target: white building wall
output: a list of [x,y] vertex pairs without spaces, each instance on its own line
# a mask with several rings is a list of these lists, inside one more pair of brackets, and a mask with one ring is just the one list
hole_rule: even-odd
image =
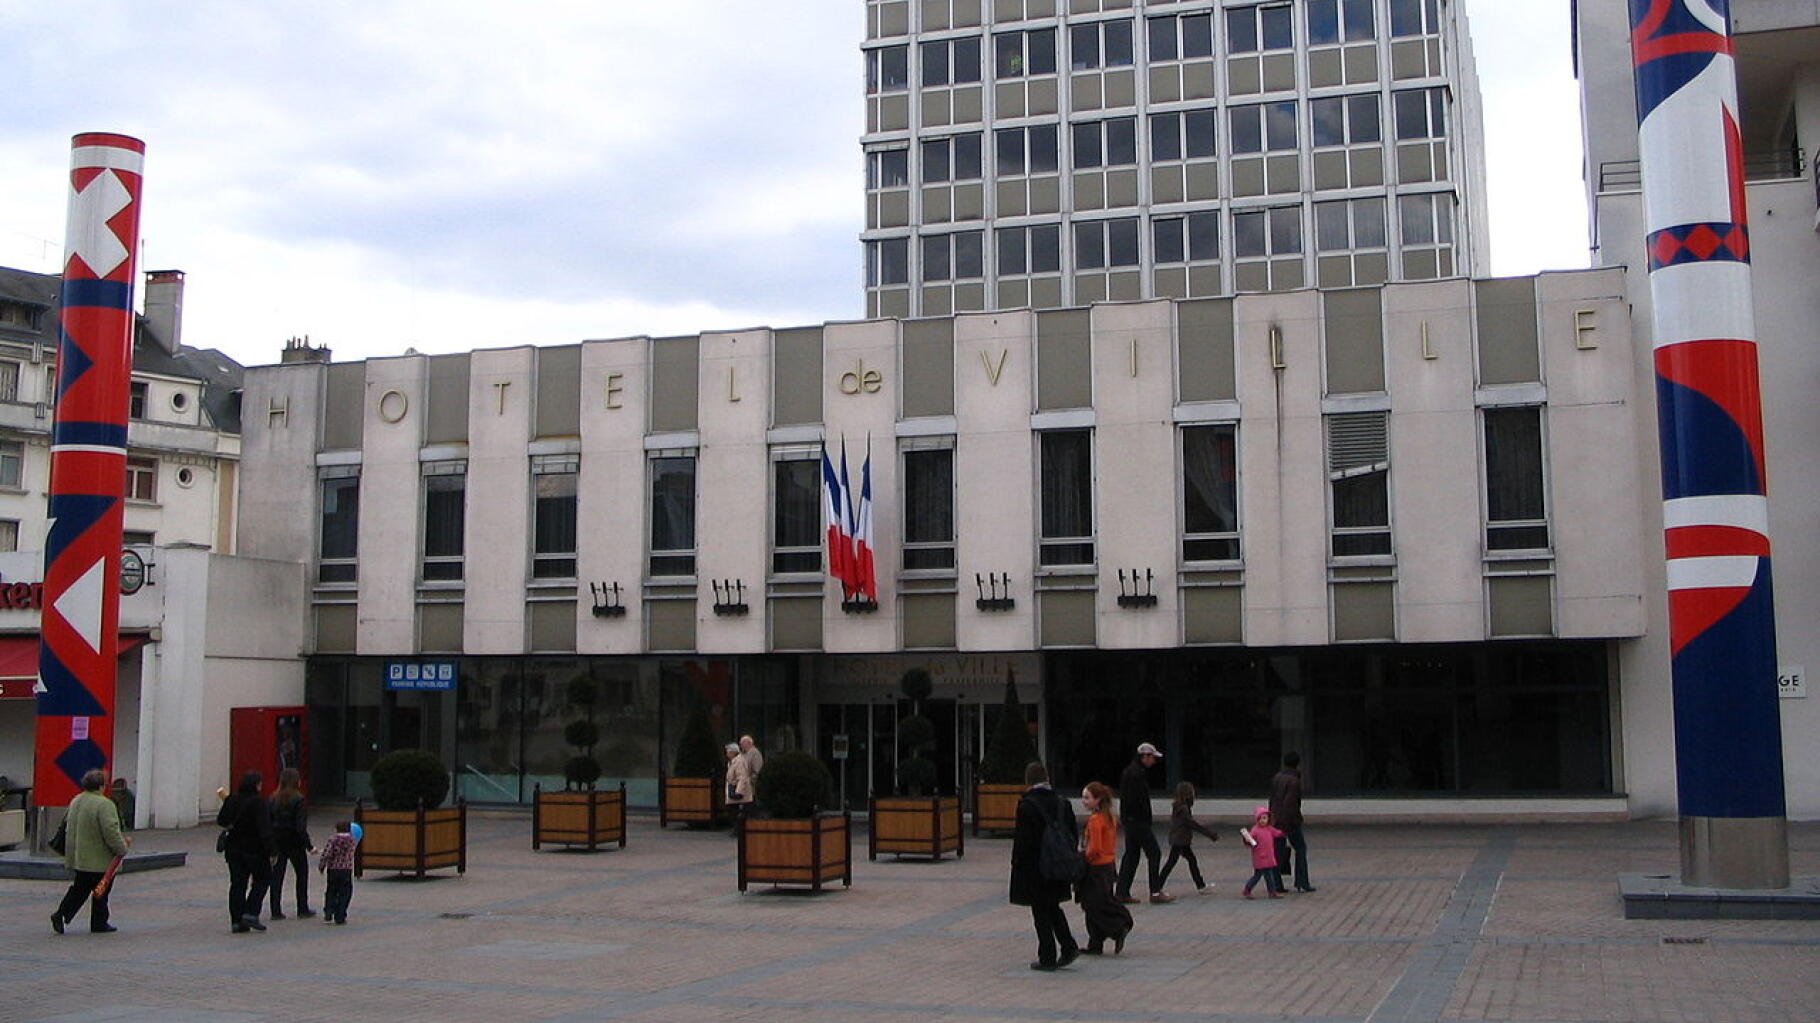
[[[770,422],[770,361],[773,338],[768,330],[701,334],[698,351],[698,427],[701,443],[697,466],[696,548],[696,643],[702,653],[752,653],[765,651],[768,632],[764,586],[768,574],[771,533],[771,498],[769,449],[765,439]],[[745,582],[746,615],[719,615],[714,612],[715,595],[711,579]]]
[[531,533],[531,506],[529,448],[536,387],[533,375],[534,349],[522,348],[476,351],[470,355],[465,533],[465,566],[464,651],[479,655],[519,653],[527,648],[525,596]]
[[[1330,635],[1326,575],[1327,536],[1325,450],[1321,410],[1322,364],[1319,297],[1314,291],[1239,297],[1235,302],[1234,329],[1241,414],[1239,440],[1241,524],[1244,559],[1244,641],[1251,646],[1326,644]],[[1272,330],[1280,339],[1281,369],[1273,368]]]
[[[897,380],[899,327],[894,320],[829,325],[824,331],[823,380],[824,439],[838,464],[840,440],[846,438],[850,482],[856,509],[869,437],[872,451],[873,534],[879,610],[853,615],[840,609],[840,585],[831,583],[823,603],[823,648],[831,653],[880,652],[898,649],[897,576],[901,561],[901,496],[895,425],[901,402],[901,381]],[[956,511],[966,501],[957,470]],[[881,378],[875,391],[866,382],[875,370]],[[957,530],[968,529],[957,519]]]
[[[1176,433],[1172,418],[1174,399],[1174,307],[1169,301],[1099,306],[1092,310],[1092,344],[1098,586],[1096,598],[1097,646],[1108,649],[1168,648],[1180,642],[1179,591],[1176,579],[1179,560],[1178,469]],[[1146,587],[1158,599],[1154,608],[1120,608],[1118,570],[1155,573]]]
[[415,605],[420,555],[419,526],[422,517],[420,456],[425,405],[423,356],[368,360],[363,411],[363,460],[358,544],[360,555],[357,651],[363,655],[408,654],[415,651]]
[[[1029,429],[1035,387],[1034,350],[1035,315],[1028,310],[957,316],[954,335],[956,433],[955,490],[956,555],[961,591],[957,598],[956,639],[959,650],[1025,650],[1036,646],[1034,585],[1036,528],[1034,445]],[[981,611],[974,605],[974,575],[1009,574],[1015,607],[1008,611]]]
[[1483,475],[1480,467],[1479,420],[1474,401],[1475,351],[1471,285],[1462,280],[1392,286],[1383,291],[1386,384],[1390,401],[1390,494],[1396,573],[1396,636],[1402,642],[1442,642],[1485,637],[1483,566]]
[[301,562],[314,560],[316,519],[320,512],[320,497],[314,480],[326,365],[301,363],[256,368],[245,373],[242,403],[244,428],[238,500],[242,552],[252,557]]
[[[644,438],[648,418],[650,340],[643,337],[606,342],[588,342],[582,347],[580,409],[582,451],[578,487],[578,651],[587,654],[627,654],[643,649],[643,602],[640,596],[648,529],[648,487]],[[618,584],[623,617],[595,617],[589,583]]]

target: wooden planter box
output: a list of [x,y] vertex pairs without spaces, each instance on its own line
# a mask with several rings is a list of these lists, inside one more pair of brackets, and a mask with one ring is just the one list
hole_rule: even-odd
[[852,878],[850,814],[844,813],[797,819],[751,819],[738,826],[738,888],[743,893],[750,883],[806,885],[818,891],[826,884],[838,880],[850,888]]
[[960,798],[950,796],[894,796],[880,797],[875,795],[870,799],[868,855],[870,860],[876,860],[879,853],[920,856],[938,859],[950,851],[958,857],[964,856],[963,817]]
[[353,820],[361,825],[364,835],[356,847],[354,873],[358,878],[368,869],[414,873],[420,880],[427,871],[453,866],[460,873],[465,873],[466,857],[467,807],[463,800],[453,807],[432,810],[400,811],[369,810],[357,801]]
[[704,824],[712,826],[720,820],[724,810],[724,783],[718,778],[665,777],[660,779],[659,811],[661,828],[671,823]]
[[983,830],[994,831],[1009,831],[1015,829],[1017,805],[1025,788],[1022,784],[989,783],[976,783],[973,790],[974,808],[972,827],[975,837]]
[[536,851],[545,843],[586,847],[591,853],[599,846],[616,842],[623,849],[626,842],[626,802],[625,785],[622,780],[617,790],[565,790],[544,792],[539,785],[534,792],[532,846]]

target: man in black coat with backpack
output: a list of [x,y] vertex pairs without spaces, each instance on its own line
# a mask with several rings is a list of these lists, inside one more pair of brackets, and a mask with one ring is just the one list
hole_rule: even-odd
[[1079,844],[1072,808],[1050,787],[1047,769],[1039,762],[1031,762],[1024,771],[1026,788],[1017,807],[1011,862],[1009,902],[1030,907],[1039,944],[1037,960],[1029,965],[1032,970],[1051,971],[1070,965],[1081,954],[1072,933],[1061,905],[1071,897],[1071,883],[1064,880],[1048,880],[1041,871],[1041,854],[1044,832],[1053,820],[1067,830],[1072,848]]

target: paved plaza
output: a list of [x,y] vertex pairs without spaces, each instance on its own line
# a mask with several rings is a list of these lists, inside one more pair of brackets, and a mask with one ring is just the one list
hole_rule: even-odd
[[[1311,827],[1316,893],[1274,900],[1238,898],[1248,867],[1229,826],[1221,843],[1196,847],[1218,890],[1199,898],[1178,866],[1174,905],[1133,907],[1137,925],[1123,957],[1087,958],[1056,974],[1035,973],[1028,911],[1005,904],[1008,840],[972,840],[964,860],[866,862],[864,833],[856,833],[854,887],[816,895],[765,889],[736,893],[733,843],[724,832],[659,831],[653,818],[634,816],[628,847],[595,854],[530,850],[528,818],[474,819],[468,874],[418,882],[369,875],[357,885],[348,926],[325,926],[319,919],[272,921],[266,934],[230,934],[224,905],[226,867],[212,851],[214,828],[137,833],[138,850],[187,849],[188,867],[122,877],[113,904],[117,935],[87,934],[85,911],[61,938],[47,922],[62,884],[0,880],[0,1020],[111,1021],[579,1021],[592,1020],[912,1023],[919,1020],[1312,1021],[1813,1021],[1820,1018],[1820,922],[1623,920],[1615,876],[1676,869],[1673,823],[1480,827]],[[1794,872],[1820,874],[1820,824],[1792,828]]]

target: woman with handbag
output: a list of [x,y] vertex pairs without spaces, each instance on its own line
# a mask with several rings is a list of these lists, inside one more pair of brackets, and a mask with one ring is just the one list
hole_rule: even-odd
[[733,833],[736,838],[745,820],[749,818],[753,806],[755,782],[750,759],[743,755],[739,744],[728,743],[724,748],[727,761],[725,780],[725,803],[727,811],[733,820]]
[[1088,942],[1082,954],[1102,955],[1106,939],[1112,939],[1115,954],[1120,954],[1133,924],[1131,912],[1115,895],[1116,880],[1115,855],[1118,825],[1111,811],[1112,794],[1107,786],[1096,781],[1086,784],[1081,802],[1088,815],[1084,834],[1087,874],[1077,887],[1077,900],[1081,904],[1086,921]]

